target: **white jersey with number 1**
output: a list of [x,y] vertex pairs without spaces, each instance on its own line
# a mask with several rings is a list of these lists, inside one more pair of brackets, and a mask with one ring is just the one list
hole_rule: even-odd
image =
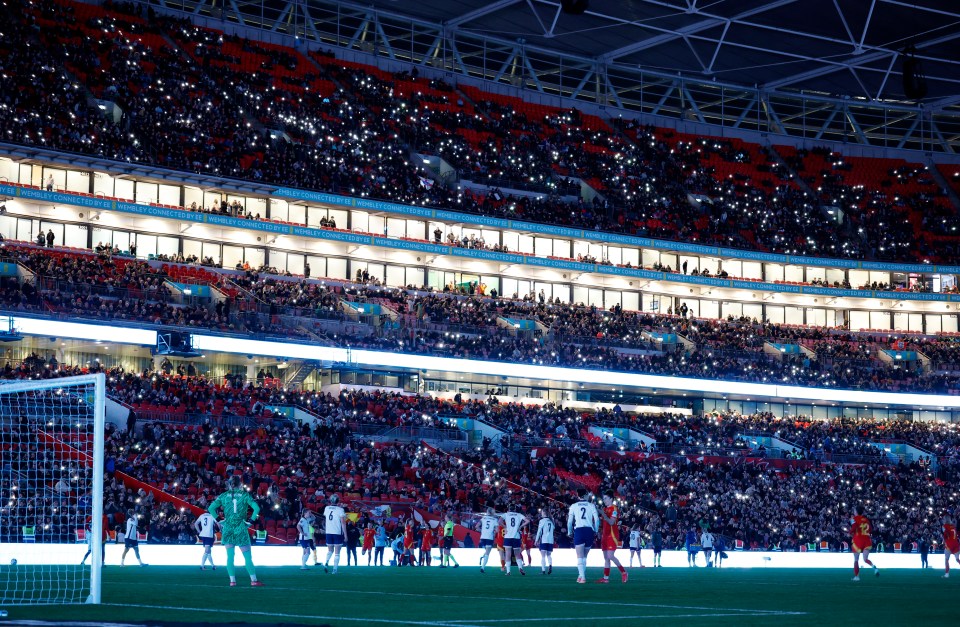
[[493,541],[495,537],[497,529],[499,525],[499,518],[492,515],[485,515],[481,520],[480,524],[481,540],[488,540]]
[[501,516],[505,522],[504,538],[509,539],[519,539],[521,530],[523,523],[527,521],[526,517],[521,514],[512,512],[508,512]]
[[599,515],[595,505],[587,501],[581,501],[571,505],[568,515],[568,530],[572,534],[573,530],[581,528],[589,528],[596,532],[599,528]]
[[548,518],[542,518],[539,522],[536,538],[536,544],[554,544],[554,534],[555,526],[552,520]]
[[344,535],[343,521],[346,513],[342,507],[333,505],[329,505],[324,509],[325,529],[325,533],[335,535]]

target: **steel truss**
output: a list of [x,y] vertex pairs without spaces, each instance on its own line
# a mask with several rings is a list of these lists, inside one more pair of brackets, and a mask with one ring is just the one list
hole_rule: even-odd
[[[593,59],[528,44],[524,39],[509,40],[466,28],[472,20],[521,2],[529,3],[544,34],[551,34],[560,15],[558,3],[546,0],[496,0],[446,23],[435,23],[348,1],[322,0],[135,0],[160,10],[188,13],[212,25],[233,26],[259,30],[258,38],[314,47],[337,48],[444,71],[454,80],[459,76],[526,90],[534,100],[537,94],[623,110],[624,115],[648,114],[746,131],[784,135],[802,141],[833,141],[864,146],[960,154],[960,95],[919,106],[881,100],[883,88],[870,95],[856,73],[877,70],[876,64],[882,62],[885,86],[894,70],[896,54],[863,50],[863,36],[853,32],[848,43],[859,44],[861,55],[843,63],[826,62],[824,67],[790,76],[759,89],[708,78],[722,45],[732,45],[724,41],[730,24],[791,0],[777,0],[727,21],[705,15],[702,23],[673,31],[662,29],[657,41],[707,39],[701,32],[727,24],[709,40],[715,46],[711,59],[694,51],[707,78],[700,79],[651,70],[627,63],[622,59],[656,43],[647,41]],[[853,91],[864,95],[839,98],[823,94],[791,91],[789,87],[814,76],[849,71],[855,79]],[[960,37],[958,33],[927,42],[929,46]]]

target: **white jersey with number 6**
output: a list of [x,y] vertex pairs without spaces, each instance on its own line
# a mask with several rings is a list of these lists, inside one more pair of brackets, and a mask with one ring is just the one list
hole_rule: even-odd
[[575,529],[582,528],[589,528],[596,532],[599,527],[599,516],[596,508],[594,504],[586,501],[581,501],[572,505],[569,510],[568,517],[568,531],[572,534]]
[[218,525],[215,518],[208,512],[205,512],[198,517],[194,524],[199,536],[202,538],[214,538]]
[[554,532],[555,526],[552,520],[548,518],[542,518],[539,522],[535,543],[538,545],[541,544],[554,544]]
[[343,521],[345,516],[345,512],[343,508],[339,506],[329,505],[324,509],[325,529],[325,533],[335,535],[344,535]]
[[526,517],[521,514],[512,512],[507,512],[501,516],[505,522],[504,538],[513,539],[519,539],[521,530],[523,523],[527,521]]
[[480,524],[481,540],[494,540],[499,523],[499,519],[495,516],[489,515],[485,515],[481,520]]

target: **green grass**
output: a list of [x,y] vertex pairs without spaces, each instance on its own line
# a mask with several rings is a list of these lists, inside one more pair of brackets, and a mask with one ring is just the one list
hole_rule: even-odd
[[[940,570],[887,570],[877,579],[867,570],[859,583],[851,582],[849,570],[634,569],[626,586],[612,576],[610,585],[576,585],[574,569],[555,569],[553,576],[541,576],[538,570],[522,578],[516,571],[507,578],[495,568],[482,575],[475,566],[451,569],[342,568],[337,576],[325,575],[321,569],[302,572],[297,568],[260,568],[257,572],[268,587],[253,590],[243,569],[238,572],[239,587],[229,589],[225,569],[202,572],[196,567],[154,567],[142,568],[109,566],[104,569],[104,606],[8,606],[10,621],[37,619],[140,621],[144,620],[326,624],[348,627],[367,624],[478,627],[521,625],[535,618],[534,624],[566,623],[591,627],[638,625],[854,625],[865,621],[877,625],[923,625],[955,620],[955,605],[960,579],[942,580]],[[588,569],[591,580],[600,575],[599,569]]]

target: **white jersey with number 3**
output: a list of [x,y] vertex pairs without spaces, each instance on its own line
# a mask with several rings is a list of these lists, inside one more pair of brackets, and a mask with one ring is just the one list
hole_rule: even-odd
[[521,514],[512,512],[509,512],[501,516],[505,522],[504,538],[513,539],[519,539],[522,526],[525,521],[527,521],[526,517]]
[[344,535],[343,521],[345,516],[345,512],[343,508],[339,506],[329,505],[324,509],[325,531],[326,534],[339,535]]
[[198,533],[201,538],[214,538],[218,525],[215,519],[209,512],[205,512],[195,521],[194,525]]
[[554,534],[555,526],[552,520],[548,518],[542,518],[539,522],[536,538],[536,544],[554,544]]
[[569,510],[568,517],[568,528],[571,533],[574,529],[585,528],[589,528],[596,532],[599,527],[599,517],[595,504],[585,501],[581,501],[572,505]]
[[495,516],[489,515],[484,515],[480,522],[480,526],[481,540],[494,540],[499,523],[499,519]]

